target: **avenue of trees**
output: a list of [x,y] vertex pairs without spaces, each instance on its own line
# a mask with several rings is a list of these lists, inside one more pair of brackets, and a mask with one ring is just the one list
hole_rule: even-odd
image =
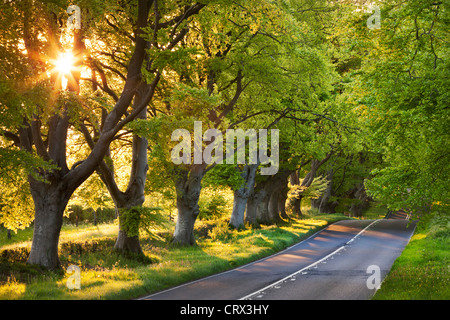
[[[11,230],[23,229],[33,224],[34,231],[28,263],[52,269],[59,267],[58,246],[63,218],[70,200],[76,197],[94,209],[112,204],[120,220],[115,249],[140,253],[139,229],[157,222],[159,209],[143,206],[146,197],[167,196],[176,202],[176,224],[172,241],[181,245],[195,245],[194,226],[200,211],[199,200],[204,185],[230,188],[235,196],[229,222],[232,227],[241,228],[247,224],[272,224],[291,215],[302,216],[301,201],[307,199],[321,212],[350,212],[358,217],[372,198],[380,201],[393,210],[404,209],[422,215],[433,206],[448,207],[449,191],[449,33],[449,2],[434,0],[392,0],[369,3],[356,0],[268,0],[129,1],[3,0],[0,5],[0,224]],[[242,130],[247,147],[226,148],[226,132]],[[185,161],[175,164],[172,155],[183,139],[193,152],[177,149]],[[229,154],[235,153],[231,162],[210,162],[205,155]],[[273,174],[263,174],[269,156],[277,156],[277,167]],[[251,143],[268,152],[252,158]],[[72,4],[80,9],[79,21],[73,20],[77,11],[67,10]],[[172,137],[175,129],[184,129],[188,136]],[[200,137],[194,134],[194,123],[202,123]],[[255,134],[267,129],[267,142]],[[246,156],[243,164],[236,159],[243,150]],[[197,146],[203,157],[198,159],[194,151]]]

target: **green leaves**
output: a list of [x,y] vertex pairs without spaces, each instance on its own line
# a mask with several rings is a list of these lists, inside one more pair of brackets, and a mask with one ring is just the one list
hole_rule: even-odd
[[422,210],[432,204],[448,199],[449,181],[449,160],[448,153],[450,141],[448,127],[449,116],[448,83],[449,48],[444,39],[449,36],[445,26],[445,15],[449,4],[430,1],[410,1],[403,3],[392,1],[385,8],[383,12],[386,18],[382,22],[383,27],[378,36],[364,41],[372,44],[369,56],[378,58],[368,60],[363,64],[360,85],[364,97],[359,102],[364,105],[365,134],[372,149],[382,153],[386,167],[372,171],[373,177],[366,181],[366,186],[371,194],[396,209],[407,208],[414,210]]
[[28,175],[29,175],[40,181],[45,181],[39,173],[40,170],[55,170],[56,166],[49,164],[38,157],[22,150],[7,148],[4,147],[4,142],[0,136],[0,224],[2,224],[7,228],[15,231],[19,229],[23,229],[29,226],[34,219],[34,208],[28,184]]
[[329,182],[324,176],[319,176],[314,178],[314,179],[310,186],[301,186],[302,181],[298,184],[292,184],[294,185],[289,184],[289,190],[288,197],[289,199],[293,198],[298,199],[316,199],[320,197],[324,193],[328,186]]
[[137,206],[127,209],[120,209],[119,217],[120,221],[120,226],[127,232],[127,236],[130,237],[138,236],[140,231],[146,232],[150,237],[155,238],[159,238],[156,231],[159,227],[164,226],[167,222],[167,217],[160,213],[163,209],[155,207],[156,208],[152,208],[141,206]]

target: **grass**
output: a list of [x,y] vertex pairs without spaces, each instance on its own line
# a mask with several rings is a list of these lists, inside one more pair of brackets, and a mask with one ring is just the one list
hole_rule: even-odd
[[[111,236],[116,236],[118,231],[118,225],[111,223],[106,223],[104,224],[98,224],[97,226],[91,225],[81,225],[78,227],[68,224],[63,226],[61,231],[60,242],[66,242],[72,240],[86,240],[100,237]],[[0,249],[9,249],[19,247],[30,247],[33,234],[33,227],[29,227],[24,230],[20,230],[16,233],[12,232],[12,238],[8,240],[6,231],[0,232]]]
[[390,272],[373,298],[376,300],[450,300],[450,216],[436,212],[431,215],[421,219],[410,242],[400,256],[395,262]]
[[[61,243],[60,256],[63,269],[58,271],[48,271],[26,264],[28,240],[19,236],[20,246],[13,249],[13,244],[1,239],[0,248],[3,252],[0,256],[0,299],[131,299],[189,281],[230,269],[270,255],[287,247],[319,230],[329,224],[347,218],[340,214],[316,216],[310,219],[296,219],[274,226],[248,227],[242,230],[230,230],[224,220],[199,222],[197,228],[197,247],[183,247],[172,245],[166,240],[156,240],[143,237],[141,242],[146,258],[129,255],[124,255],[114,251],[113,246],[116,233],[110,234],[114,228],[111,224],[97,227],[79,227],[78,231],[70,228],[63,230]],[[78,265],[81,270],[81,290],[69,290],[66,285],[69,276],[65,271],[70,264]]]

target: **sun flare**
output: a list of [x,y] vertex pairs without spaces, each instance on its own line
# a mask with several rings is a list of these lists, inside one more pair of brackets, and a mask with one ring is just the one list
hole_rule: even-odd
[[62,75],[69,75],[74,68],[75,59],[72,53],[70,52],[63,52],[62,54],[61,52],[57,60],[55,60],[55,69]]
[[72,72],[76,69],[75,64],[76,60],[73,54],[69,51],[64,51],[66,52],[61,52],[58,56],[58,58],[52,61],[53,66],[53,72],[57,72],[59,81],[61,81],[61,87],[64,91],[67,87],[68,79],[72,77]]

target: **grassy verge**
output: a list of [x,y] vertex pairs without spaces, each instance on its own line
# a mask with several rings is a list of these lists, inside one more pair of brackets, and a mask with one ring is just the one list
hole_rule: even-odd
[[[222,220],[214,223],[200,222],[197,227],[198,245],[194,247],[182,247],[171,245],[167,240],[142,238],[142,246],[145,254],[144,258],[131,255],[122,255],[113,250],[115,235],[109,235],[112,226],[92,227],[95,229],[63,230],[60,257],[63,269],[53,272],[26,265],[28,249],[26,239],[21,246],[15,247],[13,243],[1,247],[0,260],[0,299],[128,299],[137,297],[245,264],[281,250],[309,236],[329,224],[347,218],[341,214],[315,216],[308,219],[294,220],[274,226],[249,227],[242,230],[229,230],[226,222]],[[69,290],[66,285],[69,275],[64,272],[72,264],[79,266],[81,270],[81,290]]]
[[444,214],[436,213],[421,220],[418,225],[415,233],[410,242],[400,256],[395,262],[390,272],[373,298],[377,300],[450,300],[450,217]]

